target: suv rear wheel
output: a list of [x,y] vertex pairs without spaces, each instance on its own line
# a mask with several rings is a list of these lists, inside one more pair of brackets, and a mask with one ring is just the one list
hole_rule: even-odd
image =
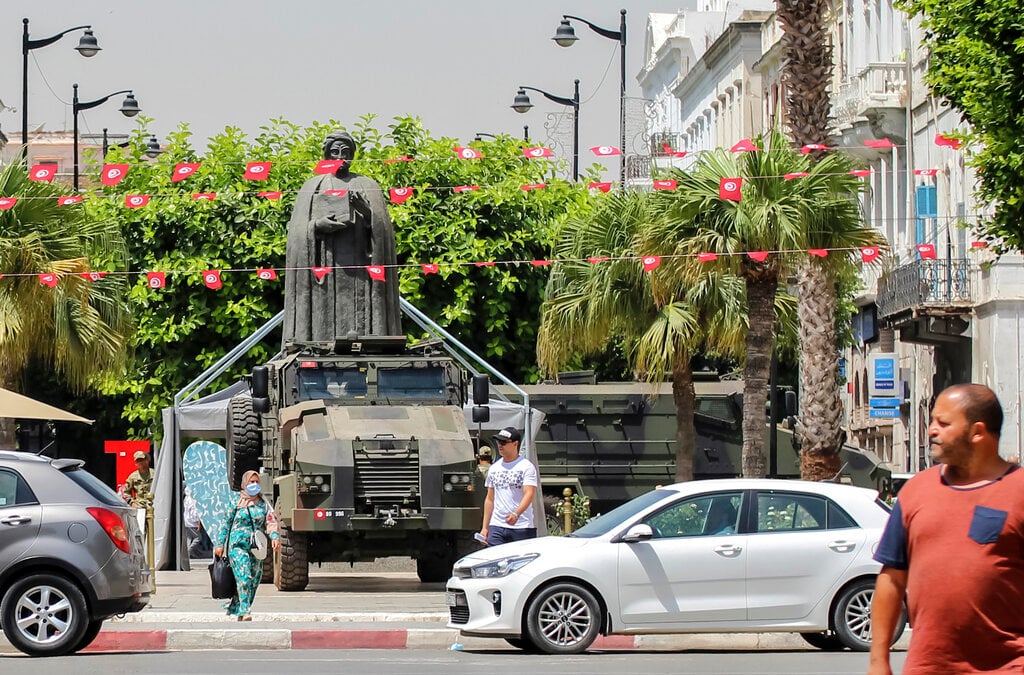
[[86,602],[83,594],[76,585],[64,577],[52,574],[36,574],[24,578],[11,585],[0,603],[0,623],[9,642],[17,649],[31,656],[59,656],[71,653],[77,650],[90,624]]

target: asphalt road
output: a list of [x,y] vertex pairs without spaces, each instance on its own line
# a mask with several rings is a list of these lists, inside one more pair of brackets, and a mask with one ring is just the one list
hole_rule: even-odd
[[[336,675],[340,673],[358,673],[362,675],[444,675],[528,672],[532,675],[564,675],[575,673],[598,675],[649,675],[653,673],[672,673],[684,675],[726,674],[747,675],[863,675],[867,666],[867,655],[862,653],[826,653],[809,651],[705,652],[595,652],[573,656],[528,655],[514,650],[477,652],[392,650],[275,651],[234,651],[96,654],[85,654],[53,659],[32,659],[16,655],[0,656],[0,671],[28,675],[74,672],[78,675],[182,675],[223,675],[228,672],[249,675],[277,675],[281,673],[301,673],[305,675]],[[905,656],[899,652],[893,659],[894,672],[898,674]]]

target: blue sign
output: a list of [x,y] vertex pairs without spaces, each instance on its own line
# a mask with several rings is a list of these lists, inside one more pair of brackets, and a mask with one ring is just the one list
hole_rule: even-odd
[[873,407],[869,409],[869,418],[875,418],[898,419],[900,416],[900,412],[898,408],[879,408]]
[[895,390],[895,380],[886,380],[876,379],[874,385],[874,390]]
[[887,358],[879,358],[874,361],[874,375],[876,379],[886,379],[890,380],[895,378],[895,359]]
[[869,404],[871,408],[896,408],[900,407],[901,402],[899,398],[882,397],[880,398],[869,398]]
[[899,375],[898,362],[898,355],[890,352],[876,352],[868,354],[868,397],[892,397],[896,394]]

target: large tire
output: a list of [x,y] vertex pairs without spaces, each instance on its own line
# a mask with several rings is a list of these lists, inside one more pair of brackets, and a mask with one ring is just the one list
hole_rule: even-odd
[[104,620],[100,619],[89,623],[85,632],[76,645],[73,650],[75,652],[81,651],[90,645],[95,640],[102,628]]
[[273,577],[276,588],[282,591],[302,591],[307,587],[309,579],[308,546],[306,534],[294,532],[283,525],[279,525],[279,532],[280,549],[274,556],[274,568]]
[[237,396],[231,399],[228,412],[228,430],[226,442],[227,472],[231,490],[240,491],[242,477],[248,470],[260,471],[262,450],[258,414],[253,410],[252,399],[248,397]]
[[447,556],[426,555],[416,560],[417,575],[421,583],[441,583],[447,581],[451,576],[453,561]]
[[20,651],[31,656],[62,656],[76,651],[91,623],[84,595],[76,585],[65,577],[44,573],[29,576],[17,581],[9,587],[0,604],[0,620],[7,640]]
[[513,647],[529,653],[536,653],[539,651],[536,645],[526,636],[524,635],[517,638],[504,638],[507,643]]
[[584,652],[597,638],[602,626],[602,610],[597,600],[589,590],[575,583],[565,582],[553,584],[540,590],[527,606],[526,638],[541,651],[550,654],[572,654]]
[[823,651],[842,651],[845,647],[841,640],[833,632],[822,632],[820,633],[800,633],[801,637],[810,645]]
[[[870,650],[871,642],[871,617],[870,613],[875,584],[874,579],[862,579],[846,587],[834,604],[831,621],[835,635],[844,646],[852,651],[866,652]],[[905,607],[897,623],[892,640],[894,644],[901,636],[907,624],[907,615]]]

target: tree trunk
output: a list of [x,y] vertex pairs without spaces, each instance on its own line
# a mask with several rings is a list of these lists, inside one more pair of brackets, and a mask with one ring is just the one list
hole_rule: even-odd
[[677,419],[676,432],[676,468],[675,481],[680,482],[694,480],[694,457],[696,438],[694,417],[695,395],[690,356],[687,350],[679,348],[675,356],[672,372],[672,387]]
[[800,423],[797,431],[801,444],[801,478],[814,481],[833,478],[841,469],[839,450],[842,444],[843,434],[841,426],[843,409],[839,391],[838,368],[838,354],[835,329],[836,309],[835,279],[819,261],[809,258],[798,270],[800,362],[799,374],[800,396]]
[[761,274],[745,277],[749,323],[746,342],[746,364],[744,370],[742,472],[743,477],[763,477],[767,475],[766,431],[765,405],[767,401],[771,359],[775,342],[775,311],[774,304],[778,280],[773,272],[765,272]]

